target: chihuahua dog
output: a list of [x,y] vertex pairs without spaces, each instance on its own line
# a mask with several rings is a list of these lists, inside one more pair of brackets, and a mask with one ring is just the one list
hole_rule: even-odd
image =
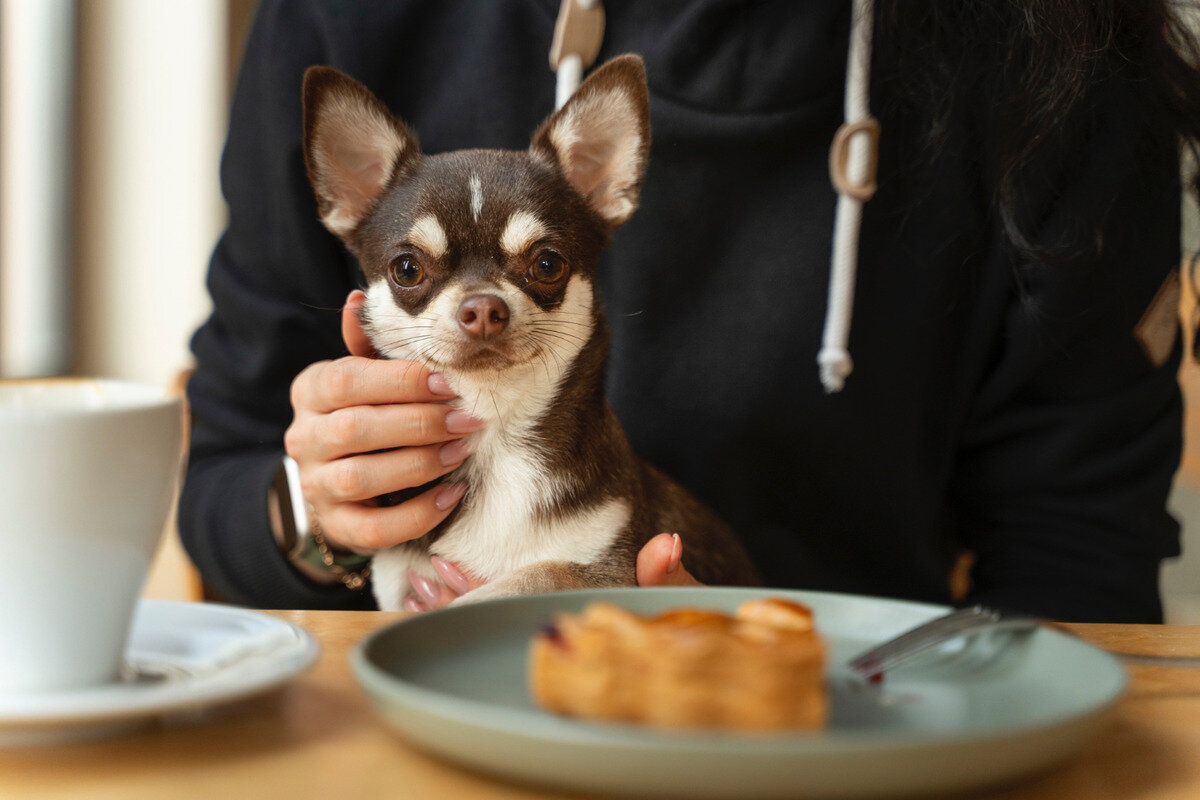
[[756,584],[752,563],[727,527],[681,486],[636,457],[604,395],[607,325],[592,281],[600,254],[614,230],[636,210],[649,144],[648,92],[642,59],[629,55],[612,59],[585,80],[570,100],[538,128],[527,151],[471,150],[424,156],[413,132],[358,82],[329,67],[311,67],[304,76],[304,157],[322,221],[356,255],[368,283],[361,319],[374,348],[384,357],[417,361],[444,375],[458,394],[453,405],[487,422],[470,437],[470,456],[449,478],[468,487],[457,509],[430,534],[375,555],[372,565],[373,587],[381,610],[398,610],[409,590],[409,570],[434,578],[431,554],[456,563],[488,583],[462,596],[456,603],[556,590],[635,584],[636,556],[644,543],[663,531],[680,532],[687,542],[688,568],[703,583]]

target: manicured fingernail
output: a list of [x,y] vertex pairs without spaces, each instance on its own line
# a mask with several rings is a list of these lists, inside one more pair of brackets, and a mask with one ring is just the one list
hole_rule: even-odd
[[446,430],[450,433],[456,434],[474,432],[484,427],[485,422],[473,417],[464,412],[457,410],[453,410],[446,414],[445,420]]
[[403,600],[403,609],[411,613],[421,613],[424,609],[418,600],[415,595],[410,594]]
[[464,574],[451,564],[437,556],[433,556],[430,561],[434,569],[445,584],[458,594],[462,594],[470,590],[470,583]]
[[679,534],[672,534],[673,544],[670,559],[669,559],[666,572],[670,574],[674,573],[680,566],[682,557],[682,544]]
[[433,394],[438,396],[451,397],[457,396],[455,391],[451,387],[445,376],[440,373],[433,373],[429,375],[427,382],[429,390]]
[[466,489],[466,485],[461,483],[453,483],[444,486],[439,490],[435,497],[435,507],[441,511],[446,511],[453,507],[462,497]]
[[418,596],[427,606],[431,606],[437,603],[439,593],[437,588],[431,580],[426,577],[419,574],[412,570],[408,570],[408,575],[410,583]]
[[442,446],[439,450],[439,457],[440,463],[444,466],[449,466],[457,464],[463,461],[470,454],[470,449],[465,439],[456,439]]

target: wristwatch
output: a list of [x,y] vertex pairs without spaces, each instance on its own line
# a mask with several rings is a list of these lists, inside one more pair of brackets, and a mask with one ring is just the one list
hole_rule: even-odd
[[269,490],[268,509],[272,531],[277,545],[294,568],[312,581],[323,584],[340,583],[355,591],[364,587],[369,574],[370,556],[333,548],[326,541],[318,525],[312,523],[300,485],[298,465],[291,457],[285,454]]

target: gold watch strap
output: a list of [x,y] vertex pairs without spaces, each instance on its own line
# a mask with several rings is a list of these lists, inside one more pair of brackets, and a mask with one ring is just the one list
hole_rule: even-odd
[[311,525],[309,540],[314,546],[309,550],[316,553],[322,567],[330,574],[334,576],[349,589],[356,590],[363,588],[370,575],[370,566],[371,556],[342,551],[334,551],[326,540],[318,524]]

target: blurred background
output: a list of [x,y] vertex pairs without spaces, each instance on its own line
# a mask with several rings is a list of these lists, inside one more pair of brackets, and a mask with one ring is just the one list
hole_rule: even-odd
[[71,372],[167,383],[188,365],[187,338],[208,312],[203,280],[206,259],[223,225],[224,211],[217,179],[228,101],[244,35],[255,6],[251,0],[0,0],[0,369],[6,377]]
[[[83,374],[175,385],[190,365],[187,340],[209,311],[203,279],[209,254],[225,223],[217,176],[228,104],[244,37],[254,12],[255,0],[0,0],[0,377]],[[1184,457],[1170,504],[1184,526],[1184,556],[1167,566],[1162,577],[1170,622],[1200,623],[1200,369],[1188,355],[1179,375],[1188,402]],[[176,542],[168,535],[147,592],[158,597],[192,596],[195,581]],[[1184,210],[1185,253],[1200,250],[1196,203],[1189,201]],[[1194,280],[1185,280],[1182,317],[1189,328],[1195,305]]]

